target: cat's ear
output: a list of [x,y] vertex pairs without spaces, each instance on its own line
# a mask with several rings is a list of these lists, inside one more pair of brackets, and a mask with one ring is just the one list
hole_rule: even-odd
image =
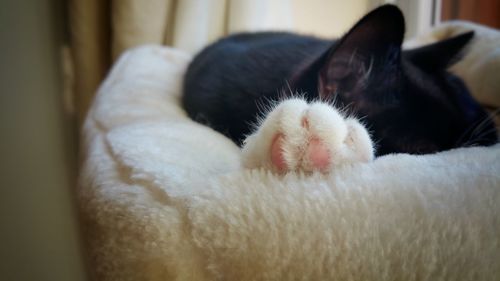
[[386,77],[395,77],[394,73],[387,73],[399,70],[400,65],[401,47],[405,30],[405,24],[403,14],[396,6],[390,5],[384,5],[374,10],[361,19],[346,35],[342,37],[338,43],[333,46],[323,58],[323,64],[320,69],[319,74],[318,88],[321,98],[327,98],[338,92],[345,94],[353,92],[360,92],[362,87],[366,86],[367,79],[375,73],[382,74]]
[[457,36],[440,41],[436,43],[410,50],[404,51],[404,57],[420,68],[427,71],[437,71],[445,69],[452,65],[460,59],[464,48],[474,36],[474,32],[472,31]]

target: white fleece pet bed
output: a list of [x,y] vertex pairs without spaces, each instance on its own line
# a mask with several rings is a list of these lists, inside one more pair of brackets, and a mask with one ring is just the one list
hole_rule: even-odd
[[181,78],[190,57],[180,51],[158,46],[144,46],[130,51],[121,57],[101,87],[87,118],[83,132],[83,163],[80,177],[79,196],[91,274],[97,280],[500,280],[500,145],[488,148],[464,148],[428,156],[391,155],[379,158],[370,163],[346,165],[327,175],[316,174],[307,176],[292,174],[280,176],[265,170],[246,170],[241,167],[240,149],[223,136],[190,120],[179,104]]

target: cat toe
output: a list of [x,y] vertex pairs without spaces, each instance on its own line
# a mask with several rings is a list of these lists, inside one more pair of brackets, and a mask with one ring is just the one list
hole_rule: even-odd
[[366,162],[373,161],[375,152],[370,136],[364,126],[360,124],[358,120],[351,118],[345,120],[348,130],[348,134],[345,141],[346,144],[351,156],[350,157],[355,161]]

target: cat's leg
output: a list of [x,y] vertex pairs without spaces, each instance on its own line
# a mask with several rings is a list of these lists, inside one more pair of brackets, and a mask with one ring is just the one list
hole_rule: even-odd
[[367,162],[372,160],[374,156],[373,146],[370,138],[366,130],[356,119],[343,117],[341,113],[329,105],[321,102],[316,102],[309,104],[305,101],[300,99],[291,99],[283,102],[270,112],[258,129],[245,140],[243,151],[243,163],[245,167],[250,168],[263,167],[278,172],[297,171],[301,170],[309,172],[314,171],[328,172],[341,165],[358,162]]

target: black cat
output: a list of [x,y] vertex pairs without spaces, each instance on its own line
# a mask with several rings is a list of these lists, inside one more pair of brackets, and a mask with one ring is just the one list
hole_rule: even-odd
[[222,39],[205,49],[194,58],[186,73],[184,83],[183,105],[191,118],[208,125],[225,134],[239,144],[249,132],[259,113],[259,107],[293,92],[304,93],[307,99],[335,100],[335,107],[345,108],[364,121],[377,145],[376,155],[401,152],[418,154],[435,152],[463,146],[476,145],[491,145],[498,141],[494,124],[488,115],[471,96],[463,82],[445,69],[459,59],[461,51],[473,36],[472,31],[431,45],[412,50],[401,51],[405,28],[404,18],[400,10],[393,5],[384,5],[371,12],[360,20],[347,34],[337,41],[319,39],[314,37],[278,32],[246,33],[233,35]]

